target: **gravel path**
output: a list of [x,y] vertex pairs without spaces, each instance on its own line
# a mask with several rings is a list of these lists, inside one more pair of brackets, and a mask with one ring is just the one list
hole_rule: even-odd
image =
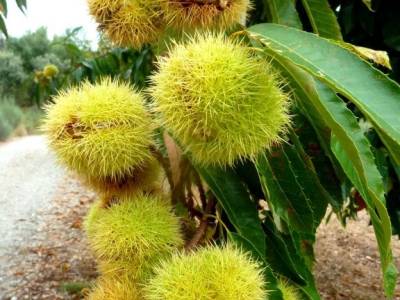
[[33,243],[32,239],[40,221],[40,211],[51,206],[51,200],[57,188],[64,176],[65,172],[55,164],[55,159],[49,151],[42,136],[31,136],[22,138],[0,145],[0,299],[3,299],[2,294],[9,284],[8,271],[10,267],[17,263],[19,259],[14,253],[23,246]]

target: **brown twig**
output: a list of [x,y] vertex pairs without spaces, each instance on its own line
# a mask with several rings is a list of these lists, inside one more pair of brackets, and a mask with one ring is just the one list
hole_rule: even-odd
[[167,179],[171,189],[175,188],[174,187],[170,165],[169,159],[164,157],[160,151],[154,147],[153,148],[152,146],[151,151],[155,157],[159,162],[163,168],[165,172]]
[[178,202],[182,203],[186,202],[185,194],[186,182],[189,180],[190,170],[188,161],[184,158],[182,157],[181,162],[180,160],[179,168],[181,172],[177,182],[176,183],[172,190],[172,204],[174,205],[178,203]]
[[201,179],[199,175],[195,170],[193,173],[193,176],[196,184],[197,185],[203,209],[205,209],[207,202],[206,198],[206,194],[203,186],[202,183]]
[[202,219],[203,215],[203,213],[195,208],[195,204],[194,197],[192,189],[192,183],[191,181],[187,181],[186,183],[187,197],[187,201],[184,203],[188,210],[191,217],[196,217],[200,219]]
[[204,236],[208,227],[209,223],[209,216],[212,212],[215,206],[215,201],[211,198],[208,202],[204,213],[199,226],[196,231],[191,240],[186,244],[185,249],[187,251],[189,251],[194,248],[200,243]]

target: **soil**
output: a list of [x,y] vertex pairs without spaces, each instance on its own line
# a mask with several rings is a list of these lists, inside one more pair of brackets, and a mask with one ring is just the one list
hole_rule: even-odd
[[[317,234],[316,251],[316,265],[314,271],[320,293],[323,299],[334,299],[375,300],[384,299],[382,283],[382,276],[378,249],[373,229],[369,224],[369,218],[365,211],[358,213],[358,219],[350,221],[344,229],[336,218],[333,216],[328,224],[323,224],[319,229]],[[397,268],[400,270],[400,241],[396,235],[392,239],[393,254]],[[400,285],[398,282],[394,299],[400,299]]]
[[[48,300],[81,299],[82,295],[73,291],[89,286],[96,276],[95,262],[89,251],[82,227],[83,218],[96,195],[82,186],[74,176],[57,167],[54,160],[48,152],[43,140],[40,138],[35,140],[37,144],[33,154],[20,162],[21,169],[24,165],[35,178],[39,176],[41,180],[31,182],[22,195],[19,189],[23,180],[29,181],[30,175],[23,179],[15,174],[15,184],[10,187],[7,194],[15,203],[5,202],[3,189],[0,195],[0,209],[1,213],[0,230],[2,237],[0,244],[0,257],[2,257],[0,267],[0,300],[39,299]],[[333,216],[328,224],[324,224],[319,228],[316,246],[316,265],[314,271],[319,289],[323,299],[353,299],[374,300],[385,299],[382,292],[379,256],[373,231],[365,212],[360,212],[358,220],[349,222],[345,230]],[[2,144],[0,149],[0,184],[6,177],[9,184],[14,179],[12,171],[4,173],[4,167],[10,160],[5,159],[3,148],[10,144]],[[394,256],[400,269],[400,241],[393,238]],[[10,226],[5,223],[16,220],[19,215],[24,215],[26,226]],[[31,166],[33,156],[46,157],[39,165]],[[22,200],[24,195],[36,204],[30,206]],[[41,169],[44,163],[46,172],[37,174],[34,170]],[[396,299],[400,299],[400,284],[396,291]],[[8,149],[9,157],[13,151]],[[21,144],[15,149],[22,149]],[[17,155],[21,159],[22,152]],[[48,192],[40,192],[42,188]],[[25,147],[28,153],[30,147]]]

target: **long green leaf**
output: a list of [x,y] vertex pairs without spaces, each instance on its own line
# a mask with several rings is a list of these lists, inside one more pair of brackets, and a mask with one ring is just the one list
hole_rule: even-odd
[[3,17],[0,13],[0,30],[7,38],[8,34],[5,22]]
[[297,12],[294,2],[291,0],[264,0],[263,2],[268,13],[270,18],[271,22],[292,27],[302,29],[302,23]]
[[322,186],[318,178],[313,165],[309,157],[304,153],[303,149],[298,149],[302,146],[293,141],[295,145],[293,146],[286,145],[284,148],[286,159],[290,164],[296,175],[297,181],[302,188],[303,191],[309,200],[309,204],[313,212],[313,220],[315,228],[317,228],[325,215],[328,203],[328,202],[332,202],[329,195]]
[[339,40],[342,40],[342,37],[339,24],[336,17],[334,11],[330,7],[328,0],[302,0],[303,7],[304,7],[314,32],[315,33],[322,37]]
[[265,239],[257,209],[257,205],[252,200],[246,188],[236,173],[230,169],[222,169],[209,167],[205,168],[200,167],[196,167],[203,179],[204,179],[211,189],[228,216],[230,221],[235,228],[238,234],[246,238],[256,249],[258,253],[265,253],[266,249]]
[[3,17],[7,17],[8,11],[7,5],[7,1],[5,0],[0,0],[0,13],[1,13],[5,16]]
[[275,24],[259,24],[249,28],[248,32],[252,37],[265,44],[270,50],[283,56],[304,69],[353,102],[365,115],[371,121],[396,162],[400,165],[400,86],[366,62],[360,59],[354,54],[336,44],[312,34]]
[[371,12],[375,12],[374,11],[372,7],[372,0],[362,0],[363,2]]
[[[327,125],[321,120],[321,117],[315,109],[310,105],[301,105],[305,103],[300,101],[296,101],[299,111],[294,113],[296,114],[293,121],[296,125],[296,132],[303,147],[312,164],[318,178],[322,186],[329,195],[327,199],[335,212],[339,212],[341,209],[344,201],[343,192],[341,186],[341,182],[345,181],[346,177],[332,152],[330,148],[330,143],[331,131]],[[296,98],[301,88],[292,87]]]
[[[256,164],[262,186],[266,195],[266,199],[275,213],[281,218],[294,230],[304,233],[310,233],[314,232],[313,213],[308,199],[297,182],[296,179],[296,175],[291,171],[289,166],[281,159],[276,159],[277,155],[281,156],[285,155],[281,152],[276,152],[276,155],[274,152],[275,159],[271,158],[268,159],[264,154],[259,157]],[[270,164],[274,164],[275,168]],[[279,168],[280,164],[283,168]],[[286,190],[288,194],[285,193]]]
[[306,262],[303,255],[299,251],[301,241],[292,235],[282,233],[277,230],[272,220],[272,216],[268,215],[264,223],[264,227],[266,234],[267,245],[271,247],[267,247],[267,254],[266,259],[273,268],[275,270],[286,277],[297,283],[308,299],[316,300],[320,299],[318,292],[315,285],[314,278],[308,264]]
[[[353,157],[348,155],[346,152],[346,141],[340,141],[336,136],[332,136],[332,150],[340,162],[346,172],[347,175],[355,185],[358,190],[367,204],[372,223],[378,240],[378,244],[381,255],[381,261],[384,277],[384,286],[386,295],[392,298],[396,284],[398,273],[397,269],[393,262],[393,258],[390,249],[391,226],[389,217],[382,218],[382,215],[387,213],[384,203],[379,201],[379,199],[375,198],[378,195],[371,194],[371,192],[366,185],[363,178],[360,178],[352,159]],[[370,206],[370,200],[374,201],[374,207]],[[376,172],[375,169],[370,169],[366,171]],[[382,252],[386,254],[386,256],[382,256]]]
[[27,7],[27,1],[25,0],[16,0],[17,5],[22,12],[24,12]]
[[322,186],[318,179],[313,166],[307,155],[302,151],[302,158],[299,152],[304,150],[295,148],[302,145],[295,146],[285,145],[276,149],[268,156],[264,154],[259,156],[256,166],[262,186],[266,195],[266,199],[272,207],[274,212],[287,223],[292,230],[309,235],[314,240],[315,231],[320,222],[325,214],[327,203],[330,202],[329,195]]
[[385,282],[385,290],[388,295],[392,294],[396,280],[396,269],[393,264],[391,249],[391,227],[389,217],[384,206],[384,197],[383,193],[384,189],[382,178],[375,163],[368,139],[364,135],[357,122],[356,118],[340,99],[328,88],[322,84],[316,81],[308,74],[275,52],[270,52],[275,58],[281,67],[282,72],[286,75],[290,85],[294,88],[300,102],[307,107],[311,107],[318,112],[319,115],[331,130],[335,137],[332,148],[336,157],[349,178],[360,192],[367,204],[376,235],[380,252]]
[[[307,265],[311,268],[314,260],[313,247],[315,240],[316,229],[320,223],[325,214],[328,202],[330,202],[329,195],[322,186],[315,172],[313,165],[299,143],[296,137],[292,137],[295,145],[284,145],[280,147],[274,148],[270,155],[261,155],[256,163],[257,168],[262,186],[265,192],[265,198],[268,202],[273,213],[284,221],[288,225],[287,231],[298,240],[295,244],[297,248],[298,254],[302,256]],[[275,218],[277,228],[281,225],[280,219]]]

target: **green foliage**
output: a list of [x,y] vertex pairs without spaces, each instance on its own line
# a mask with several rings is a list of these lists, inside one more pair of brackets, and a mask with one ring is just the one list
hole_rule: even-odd
[[[385,198],[383,192],[389,188],[384,183],[390,175],[392,181],[399,182],[396,174],[382,171],[381,163],[393,170],[398,169],[399,127],[392,111],[398,110],[399,87],[387,77],[341,47],[296,30],[270,25],[259,25],[249,29],[263,36],[254,36],[250,33],[253,45],[263,50],[266,56],[274,58],[273,63],[293,91],[297,102],[292,110],[297,115],[293,123],[294,131],[287,137],[292,146],[274,150],[258,160],[256,165],[270,210],[263,225],[268,237],[269,244],[273,243],[275,249],[267,249],[265,258],[274,270],[298,283],[304,296],[313,299],[317,297],[311,274],[311,267],[313,258],[312,247],[315,236],[314,231],[325,211],[326,203],[330,203],[339,217],[345,218],[349,207],[357,207],[356,196],[350,193],[351,185],[356,188],[367,205],[376,234],[381,255],[387,296],[392,293],[397,273],[392,262],[390,246],[391,225],[384,203],[394,208],[392,200],[398,185],[391,186]],[[258,1],[249,23],[269,21],[311,31],[326,37],[340,39],[337,22],[325,2],[305,1],[298,2],[296,8],[287,1]],[[221,182],[216,186],[210,185],[219,199],[233,224],[237,223],[237,215],[228,210],[221,192],[230,185]],[[245,180],[255,197],[259,198],[259,189],[253,180],[242,174],[243,168],[236,168],[239,176]],[[359,125],[366,118],[372,127],[365,136]],[[339,9],[338,15],[347,15],[347,23],[352,25],[346,5],[346,9]],[[373,90],[365,89],[366,82],[376,86]],[[313,5],[325,7],[314,11]],[[381,10],[377,17],[382,15],[382,6],[375,6]],[[280,260],[282,253],[286,253],[286,259]],[[357,5],[352,3],[353,15]],[[209,184],[213,178],[204,177]],[[331,89],[341,94],[337,97]],[[321,193],[316,198],[315,190]],[[359,28],[356,22],[353,29]],[[382,101],[389,101],[385,106]],[[350,202],[349,206],[343,205]]]
[[60,57],[53,53],[45,53],[45,54],[34,58],[32,61],[32,64],[35,70],[42,70],[48,65],[53,65],[62,70],[68,68],[68,61],[62,61]]
[[35,106],[31,107],[27,107],[23,108],[23,117],[22,122],[27,134],[37,134],[41,133],[40,127],[42,124],[43,119],[45,114],[43,110]]
[[[394,160],[397,160],[400,127],[395,111],[400,108],[398,104],[398,97],[399,87],[379,72],[366,63],[361,61],[355,56],[340,47],[305,33],[285,29],[281,32],[281,27],[274,25],[258,25],[250,28],[250,32],[259,33],[259,39],[263,44],[268,45],[268,51],[272,51],[279,61],[280,56],[293,62],[306,70],[337,91],[345,95],[376,125],[378,132],[391,153]],[[331,109],[337,109],[334,113],[337,119],[342,114],[342,124],[348,123],[348,134],[344,135],[331,127],[333,134],[331,144],[333,152],[347,175],[367,203],[378,241],[382,262],[382,267],[386,281],[388,293],[394,287],[395,273],[390,250],[391,227],[389,217],[384,205],[384,190],[381,176],[375,164],[373,153],[369,150],[370,146],[368,141],[358,127],[357,121],[350,111],[344,109],[342,101],[333,94],[324,86],[320,86],[319,97],[331,101]],[[299,49],[296,45],[305,41],[311,46],[316,42],[319,47],[332,54],[332,59],[328,61],[306,48]],[[372,90],[365,90],[365,81],[371,81]],[[359,143],[355,148],[351,149],[352,143]],[[331,68],[331,63],[341,68]],[[350,136],[354,141],[349,140]],[[386,109],[390,107],[390,111]]]
[[[1,55],[8,56],[0,60],[2,67],[2,73],[0,79],[0,86],[6,87],[6,92],[14,97],[19,105],[24,106],[30,106],[44,102],[49,100],[50,96],[56,94],[57,90],[63,86],[71,83],[70,74],[76,68],[75,64],[85,56],[87,49],[86,42],[78,40],[75,36],[78,31],[66,32],[65,36],[55,37],[51,40],[47,37],[47,30],[44,28],[40,28],[34,32],[29,32],[20,38],[15,38],[11,37],[4,41],[4,44],[0,46],[0,51]],[[43,76],[43,70],[46,65],[54,65],[60,70],[59,74],[51,78]],[[68,51],[72,44],[79,52]]]
[[7,95],[11,96],[16,94],[21,85],[27,77],[27,75],[24,69],[23,64],[21,57],[12,52],[5,50],[0,50],[0,95]]
[[[24,106],[41,105],[47,102],[62,89],[70,86],[80,84],[83,80],[88,80],[93,83],[103,77],[107,76],[135,83],[139,88],[146,85],[146,78],[153,69],[153,52],[151,48],[145,46],[141,51],[119,48],[112,48],[106,38],[103,37],[99,50],[91,51],[88,41],[79,38],[81,27],[66,31],[63,35],[48,39],[46,28],[40,28],[33,32],[29,32],[19,38],[10,37],[6,40],[0,40],[0,56],[4,54],[4,59],[0,59],[0,88],[5,87],[7,93],[14,97],[19,105]],[[44,76],[44,70],[47,65],[55,65],[59,71],[56,76],[48,77]]]
[[332,6],[335,8],[341,5],[341,8],[338,13],[338,21],[342,29],[344,40],[353,44],[370,48],[375,49],[383,50],[388,52],[393,70],[392,76],[398,80],[400,79],[400,42],[399,35],[398,20],[396,12],[400,10],[400,3],[397,1],[386,1],[382,0],[364,1],[371,3],[372,11],[363,3],[357,0],[351,0],[349,1],[331,1]]
[[337,40],[341,40],[342,36],[339,25],[336,18],[334,11],[330,8],[328,0],[302,0],[302,3],[305,10],[313,32],[323,37],[329,38]]
[[257,9],[256,12],[262,12],[261,18],[265,18],[267,16],[270,21],[274,23],[278,23],[284,25],[296,28],[302,29],[302,24],[299,15],[296,10],[295,4],[293,1],[279,0],[274,0],[268,1],[257,1],[257,6],[264,8],[262,9]]
[[5,98],[6,99],[0,99],[0,140],[2,141],[6,140],[20,123],[22,118],[23,113],[19,107],[15,104],[14,100]]
[[77,68],[73,69],[70,75],[70,79],[73,84],[81,82],[83,80],[88,80],[91,82],[95,82],[103,77],[107,76],[120,79],[125,81],[129,81],[141,88],[147,85],[146,81],[148,76],[154,68],[152,63],[154,56],[152,49],[149,47],[145,47],[140,51],[122,48],[116,48],[112,49],[108,47],[107,40],[103,50],[101,47],[98,54],[88,58],[81,59],[78,64]]
[[[364,2],[371,6],[372,10],[360,1],[353,0],[351,1],[332,1],[333,8],[341,4],[341,8],[338,13],[338,20],[341,26],[345,40],[356,45],[387,51],[389,56],[392,69],[390,76],[399,82],[400,78],[400,52],[398,21],[397,16],[394,12],[399,11],[400,5],[399,1],[387,1],[377,0]],[[394,233],[399,234],[400,230],[399,214],[400,210],[400,202],[398,201],[399,187],[398,175],[396,172],[397,166],[392,164],[390,157],[386,154],[380,163],[388,165],[389,177],[386,174],[385,178],[390,180],[393,184],[391,189],[386,196],[386,201],[393,227]],[[376,137],[376,130],[370,130],[368,136],[372,144],[378,151],[378,153],[386,152],[386,149],[382,148],[380,139]]]
[[23,61],[25,70],[28,72],[32,72],[35,70],[34,61],[37,57],[43,55],[49,51],[50,43],[47,34],[47,29],[43,27],[33,32],[29,32],[20,38],[12,38],[12,37],[7,40],[7,44],[6,48],[21,57]]
[[[259,254],[262,258],[266,250],[266,246],[261,222],[259,219],[256,209],[256,203],[252,203],[251,198],[246,191],[246,187],[241,181],[238,175],[231,169],[221,169],[206,167],[208,168],[197,168],[200,174],[214,192],[224,210],[230,216],[230,221],[234,227],[236,232],[250,243],[254,249],[247,249],[252,251]],[[235,202],[231,200],[235,198]]]

